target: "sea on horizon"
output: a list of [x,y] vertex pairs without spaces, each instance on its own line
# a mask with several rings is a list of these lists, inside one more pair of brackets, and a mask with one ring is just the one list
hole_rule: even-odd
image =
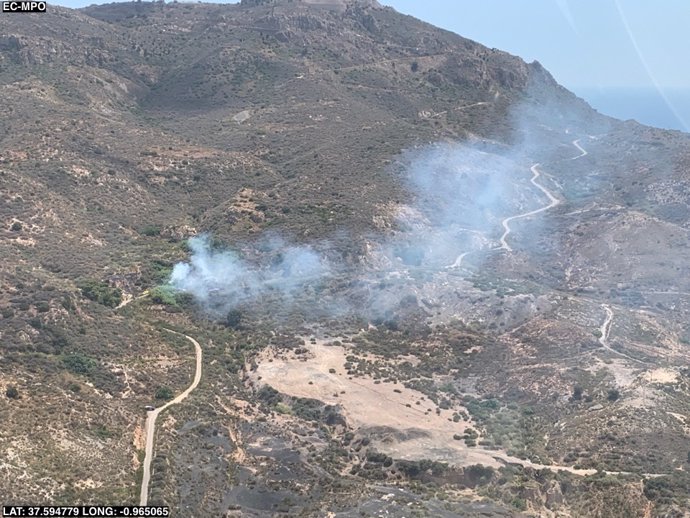
[[625,87],[617,88],[610,87],[606,88],[576,88],[572,90],[600,113],[623,120],[633,119],[642,124],[667,129],[690,132],[690,89],[662,89],[663,95],[655,88],[633,88]]

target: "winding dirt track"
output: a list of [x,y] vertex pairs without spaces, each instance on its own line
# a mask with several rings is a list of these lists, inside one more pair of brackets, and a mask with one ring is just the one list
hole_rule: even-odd
[[186,338],[194,345],[196,354],[196,366],[193,380],[189,387],[175,398],[164,405],[149,412],[147,416],[145,427],[146,440],[145,447],[145,457],[143,465],[143,474],[140,495],[140,501],[139,505],[143,506],[147,505],[148,497],[148,488],[151,474],[150,469],[153,455],[153,451],[155,431],[155,423],[157,418],[160,413],[169,407],[182,401],[187,398],[192,391],[197,387],[200,381],[202,373],[202,350],[200,345],[196,340],[189,336],[164,328],[168,332],[182,336]]
[[[500,239],[501,246],[497,249],[503,249],[507,251],[512,251],[506,240],[511,231],[509,224],[511,221],[531,216],[550,209],[560,204],[560,200],[555,197],[543,186],[536,181],[540,175],[538,168],[541,164],[537,163],[530,168],[534,176],[529,180],[549,198],[550,203],[544,207],[518,215],[506,218],[501,222],[504,229],[504,233]],[[568,160],[575,160],[587,155],[588,153],[579,143],[581,139],[576,139],[571,143],[582,153]]]
[[608,343],[608,336],[610,331],[610,327],[613,317],[613,312],[608,305],[602,305],[606,312],[607,316],[600,329],[601,337],[600,335],[599,341],[602,346],[610,350]]
[[461,254],[457,257],[454,263],[446,267],[447,268],[460,268],[462,264],[462,262],[465,256],[466,256],[470,253],[469,251]]
[[608,340],[612,321],[614,316],[612,309],[607,304],[602,304],[602,306],[606,312],[607,316],[600,329],[601,336],[599,338],[599,343],[608,351],[614,354],[638,363],[642,363],[641,361],[626,354],[618,351],[610,347]]
[[532,171],[533,175],[530,181],[548,197],[551,202],[547,205],[542,207],[525,213],[506,218],[502,221],[502,225],[505,231],[500,240],[501,245],[498,249],[503,249],[507,251],[512,251],[506,240],[511,231],[509,224],[511,221],[531,216],[550,209],[560,204],[560,201],[554,196],[543,186],[536,181],[540,175],[539,168],[540,164],[538,163],[531,166],[530,170]]
[[[550,209],[560,204],[560,200],[557,198],[547,189],[537,181],[541,174],[538,169],[541,164],[537,163],[530,168],[533,175],[530,181],[536,187],[546,195],[549,200],[549,204],[540,208],[520,214],[505,218],[501,223],[504,230],[504,232],[500,239],[500,246],[495,249],[500,250],[513,251],[506,239],[511,232],[509,224],[511,221],[532,216]],[[567,160],[574,160],[587,155],[588,153],[579,143],[581,139],[575,139],[572,143],[580,152],[580,154]],[[459,268],[464,258],[469,252],[464,252],[456,258],[455,262],[446,268]]]
[[588,153],[586,150],[581,147],[579,143],[581,139],[577,139],[572,142],[572,144],[582,153],[579,155],[571,158],[568,160],[574,160],[582,157],[587,155]]

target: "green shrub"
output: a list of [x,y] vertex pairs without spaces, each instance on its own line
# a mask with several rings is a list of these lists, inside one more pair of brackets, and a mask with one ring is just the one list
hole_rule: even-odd
[[6,392],[6,397],[10,399],[19,399],[19,394],[18,390],[15,385],[11,385],[7,387]]
[[406,476],[411,478],[415,478],[427,472],[434,476],[443,475],[448,469],[448,465],[440,462],[425,459],[418,461],[401,460],[396,463],[401,473]]
[[114,433],[108,429],[105,425],[101,424],[94,429],[94,432],[97,437],[103,440],[114,437]]
[[263,385],[257,394],[258,398],[270,406],[275,406],[281,399],[280,393],[275,389],[269,385]]
[[155,398],[161,400],[169,400],[173,398],[173,394],[172,390],[168,387],[162,386],[157,389],[155,393]]
[[320,421],[322,416],[322,409],[324,405],[322,401],[310,398],[297,398],[293,404],[293,410],[294,414],[302,419],[310,421]]
[[106,283],[95,280],[85,280],[78,283],[78,286],[85,297],[108,307],[116,307],[122,302],[122,293],[120,289],[111,287]]
[[224,324],[228,327],[232,329],[238,329],[241,327],[242,317],[242,312],[236,309],[231,309],[225,317]]
[[664,505],[677,504],[684,501],[687,497],[687,488],[690,487],[690,475],[682,471],[675,471],[668,475],[648,479],[644,480],[644,487],[643,492],[646,497],[656,503]]
[[96,368],[96,361],[91,358],[80,353],[72,353],[62,358],[62,360],[68,370],[76,374],[89,374]]
[[389,458],[386,454],[377,451],[370,448],[366,453],[366,458],[368,462],[383,464],[387,462]]
[[176,305],[182,308],[191,308],[194,304],[194,296],[190,293],[180,291],[175,293],[175,297]]
[[173,287],[168,285],[164,285],[153,288],[149,291],[149,296],[152,301],[157,304],[161,304],[169,306],[177,306],[176,291]]
[[583,389],[581,386],[577,385],[573,388],[572,400],[580,400],[582,397],[583,393]]
[[491,480],[494,474],[494,469],[489,466],[485,466],[477,464],[467,467],[464,471],[466,475],[478,484],[488,484]]
[[140,233],[146,236],[150,237],[154,237],[160,235],[161,231],[161,230],[158,226],[152,225],[147,225],[141,229]]
[[521,511],[526,511],[527,509],[527,504],[525,499],[524,498],[516,497],[511,503],[515,508]]
[[166,260],[156,259],[147,267],[146,281],[157,284],[167,282],[172,271],[172,263]]
[[291,415],[293,413],[291,407],[288,405],[282,402],[278,402],[275,406],[275,411],[281,414]]
[[620,392],[616,389],[609,389],[607,395],[607,399],[610,401],[615,401],[619,399],[620,397]]

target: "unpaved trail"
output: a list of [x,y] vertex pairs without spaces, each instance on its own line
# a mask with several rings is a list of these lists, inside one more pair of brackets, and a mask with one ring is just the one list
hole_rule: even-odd
[[572,144],[582,153],[579,155],[571,158],[568,160],[574,160],[582,157],[588,155],[588,153],[585,149],[581,147],[579,143],[581,139],[577,139],[572,142]]
[[200,381],[202,373],[202,350],[200,345],[196,340],[189,336],[164,328],[168,332],[182,336],[188,339],[195,346],[196,365],[194,377],[192,382],[188,388],[176,397],[164,405],[149,412],[147,416],[145,427],[146,440],[145,447],[145,457],[143,465],[143,474],[140,495],[140,501],[139,505],[143,506],[147,505],[148,497],[148,489],[150,478],[150,469],[153,455],[153,451],[156,419],[160,413],[169,407],[179,403],[188,397],[191,392],[197,387]]
[[469,251],[461,254],[457,257],[454,263],[446,267],[447,268],[460,268],[460,267],[465,256],[466,256],[470,253]]
[[[504,233],[500,239],[501,246],[497,248],[508,251],[512,251],[506,240],[511,231],[509,224],[511,221],[531,216],[550,209],[560,204],[560,201],[549,191],[537,181],[540,175],[538,168],[541,165],[538,163],[533,165],[530,169],[533,175],[530,181],[549,198],[549,204],[538,209],[514,216],[506,218],[501,222],[504,229]],[[576,139],[571,143],[582,153],[568,160],[574,160],[589,154],[579,143],[581,139]]]
[[672,291],[662,291],[646,290],[642,290],[639,292],[643,294],[660,295],[683,296],[688,297],[686,296],[690,296],[690,292]]
[[143,291],[138,297],[133,297],[130,295],[125,295],[122,301],[115,309],[120,309],[137,300],[139,300],[147,296],[148,294],[148,290]]
[[614,354],[638,363],[643,363],[643,362],[624,353],[618,351],[610,347],[608,340],[611,326],[614,316],[612,309],[607,304],[602,304],[602,306],[606,312],[606,318],[600,328],[601,335],[599,338],[599,343],[608,351]]
[[610,326],[614,315],[610,307],[606,305],[602,305],[606,312],[607,316],[600,329],[601,335],[599,339],[600,344],[608,350],[610,350],[608,343],[608,337],[610,330]]
[[482,101],[480,102],[476,102],[471,104],[460,106],[453,108],[455,110],[460,110],[469,108],[477,106],[481,106],[491,104],[491,103],[486,101]]
[[541,165],[538,163],[531,166],[530,170],[532,171],[533,175],[530,181],[549,198],[550,203],[540,208],[521,214],[505,218],[502,222],[504,232],[500,239],[501,246],[497,249],[503,249],[510,252],[512,249],[508,244],[506,240],[511,231],[509,224],[512,220],[520,219],[532,216],[550,209],[560,204],[560,201],[543,186],[536,181],[541,176],[538,167]]
[[[524,213],[506,218],[501,222],[504,232],[500,239],[500,246],[495,250],[505,250],[511,252],[512,248],[508,244],[506,239],[511,232],[509,223],[514,220],[528,217],[550,209],[560,204],[560,200],[555,197],[552,193],[537,181],[541,174],[538,168],[541,164],[537,163],[530,167],[532,174],[531,183],[545,194],[549,200],[549,204],[543,207]],[[571,143],[582,153],[568,160],[574,160],[587,155],[588,153],[579,143],[581,139],[576,139]],[[465,252],[457,257],[454,263],[446,268],[459,268],[464,258],[469,252]],[[483,103],[475,103],[475,105]]]

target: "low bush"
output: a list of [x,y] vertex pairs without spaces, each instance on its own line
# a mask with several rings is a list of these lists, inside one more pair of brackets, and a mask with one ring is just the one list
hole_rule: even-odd
[[112,288],[106,283],[95,280],[85,280],[78,283],[78,286],[85,297],[108,307],[116,307],[122,302],[122,291],[118,288]]

